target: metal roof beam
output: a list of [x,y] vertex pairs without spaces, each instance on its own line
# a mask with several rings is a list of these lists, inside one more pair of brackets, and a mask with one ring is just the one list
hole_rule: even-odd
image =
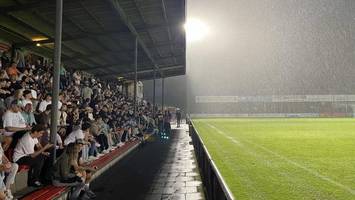
[[[184,68],[184,66],[182,65],[173,65],[171,66],[165,67],[161,67],[162,72],[163,71],[174,70]],[[150,73],[154,72],[154,69],[144,69],[146,70],[142,70],[137,73],[143,74],[141,73]],[[120,76],[134,76],[134,71],[130,71],[132,72],[128,72],[124,74],[120,74]]]
[[[135,72],[131,70],[129,71],[128,71],[120,73],[115,74],[109,73],[99,75],[97,75],[101,77],[116,76],[126,76],[130,74],[132,74]],[[160,69],[163,73],[163,71],[174,70],[179,69],[185,67],[182,65],[169,65],[171,66],[160,67]],[[143,73],[154,72],[154,69],[148,68],[144,68],[146,69],[142,69],[136,73]],[[146,64],[145,66],[147,66]]]
[[[141,12],[140,4],[139,6],[136,0],[132,0],[136,9],[138,10],[138,14],[142,20],[145,25],[146,23],[145,18],[144,18],[142,10]],[[155,42],[155,41],[150,32],[148,31],[150,30],[146,30],[147,33],[150,39],[154,44]],[[157,48],[155,48],[155,49],[159,56],[161,56],[161,53],[159,49]]]
[[[107,69],[115,67],[116,68],[120,68],[124,69],[125,68],[129,68],[133,67],[134,63],[123,63],[125,64],[120,63],[122,64],[117,64],[107,65],[92,67],[93,68],[82,69],[89,72],[102,69],[106,69],[107,71]],[[103,73],[106,74],[111,74],[112,76],[113,72],[112,72],[108,73]],[[147,66],[145,65],[139,65],[138,67]]]
[[[9,18],[18,24],[25,27],[35,33],[45,36],[45,37],[50,38],[50,40],[54,41],[54,38],[47,34],[26,23],[21,20],[16,18],[16,17],[9,14],[1,14]],[[77,52],[67,45],[62,44],[64,45],[62,46],[65,47],[69,49],[74,52]],[[17,47],[23,47],[23,46],[16,44],[14,44],[16,48]],[[34,42],[32,41],[28,41],[32,43]],[[81,54],[80,51],[79,53]],[[21,6],[20,4],[19,6]],[[35,42],[34,44],[36,44]]]
[[[88,54],[84,54],[78,55],[68,59],[65,59],[65,61],[68,61],[82,59],[88,57],[97,57],[107,55],[105,54],[111,55],[123,53],[128,53],[126,52],[133,53],[134,49],[124,49],[122,50],[112,50],[102,51],[98,53],[97,52],[93,52]],[[158,43],[147,46],[148,48],[157,47],[171,46],[179,43],[173,42],[160,42],[162,43]],[[168,56],[170,57],[181,56],[179,55],[173,55],[175,54]],[[162,59],[166,58],[162,56],[161,59]]]
[[[126,68],[134,65],[132,64],[134,63],[126,63],[124,64],[120,63],[116,63],[118,64],[113,64],[98,66],[88,68],[84,68],[83,70],[90,71],[92,71],[96,69],[113,68],[113,67],[120,68]],[[173,57],[182,56],[184,55],[172,55],[174,56],[168,55],[170,56],[161,57],[161,59],[168,59]],[[141,63],[148,63],[151,61],[149,60],[145,60],[141,61]],[[147,64],[143,65],[139,65],[139,67],[150,66]]]
[[[63,42],[68,42],[82,39],[89,38],[93,38],[109,36],[113,36],[117,35],[118,36],[126,36],[131,35],[131,31],[127,30],[129,31],[112,31],[93,33],[95,32],[86,32],[75,36],[63,37],[62,43]],[[55,41],[52,39],[46,39],[48,40],[44,40],[36,42],[29,41],[29,42],[18,43],[15,45],[22,47],[24,47],[39,44],[37,43],[42,44],[52,43]],[[159,25],[147,26],[143,28],[143,25],[141,28],[137,29],[135,29],[139,32],[147,30],[146,29],[165,28],[168,26],[164,24],[165,25]],[[179,25],[181,24],[177,24],[175,25]]]
[[121,18],[121,19],[129,29],[133,35],[137,38],[139,44],[145,53],[146,55],[151,61],[154,67],[159,71],[159,68],[155,60],[151,54],[151,53],[143,41],[140,37],[137,31],[130,21],[122,8],[119,3],[118,0],[107,0],[114,8],[118,13]]
[[7,13],[21,11],[25,10],[29,10],[34,9],[41,5],[43,5],[43,3],[51,2],[51,1],[55,3],[53,0],[38,0],[31,3],[25,4],[17,4],[12,6],[0,7],[0,13]]
[[[169,21],[167,16],[165,0],[161,0],[161,4],[163,13],[164,20],[166,24],[167,22],[167,25]],[[171,31],[169,26],[167,26],[167,30],[169,42],[170,41],[172,40],[172,36]],[[170,53],[173,54],[173,49],[171,45],[170,48]],[[177,62],[175,56],[174,59],[174,63],[176,64]]]

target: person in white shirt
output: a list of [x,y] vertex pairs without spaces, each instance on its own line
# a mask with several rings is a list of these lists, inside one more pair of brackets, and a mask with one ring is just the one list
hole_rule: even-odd
[[[52,102],[52,98],[50,94],[47,94],[46,98],[40,103],[38,110],[40,112],[42,112],[46,110],[47,106],[51,104]],[[62,105],[62,103],[59,99],[58,104],[58,110],[61,109]],[[60,99],[62,98],[61,96]]]
[[[0,192],[4,192],[4,195],[6,195],[6,198],[4,199],[13,199],[13,196],[11,190],[11,185],[14,184],[15,179],[18,169],[18,164],[14,163],[11,163],[7,157],[5,156],[4,151],[2,147],[2,145],[0,145],[0,179],[2,180],[0,183]],[[5,182],[3,179],[4,177],[5,179],[5,174],[7,174],[7,177]],[[1,196],[0,194],[0,198],[1,200]]]
[[13,100],[15,101],[11,102],[10,109],[4,114],[3,119],[3,127],[4,127],[6,131],[14,133],[15,132],[22,131],[31,130],[31,127],[27,125],[26,126],[26,122],[23,117],[20,111],[20,109],[17,103],[17,100]]
[[41,102],[39,106],[38,111],[41,112],[45,111],[48,105],[51,104],[52,98],[50,94],[47,94],[45,99]]
[[[39,178],[43,165],[46,156],[49,156],[49,153],[45,151],[51,148],[54,145],[49,143],[42,148],[38,141],[38,137],[39,139],[47,129],[42,125],[37,125],[32,128],[31,132],[25,134],[18,142],[14,150],[13,161],[20,165],[30,165],[30,170],[28,176],[28,186],[40,187],[42,185]],[[35,151],[35,147],[37,147],[38,151]]]
[[64,142],[64,146],[66,146],[71,143],[75,143],[75,141],[79,139],[83,139],[84,141],[85,136],[83,132],[80,127],[80,125],[79,125],[65,138]]

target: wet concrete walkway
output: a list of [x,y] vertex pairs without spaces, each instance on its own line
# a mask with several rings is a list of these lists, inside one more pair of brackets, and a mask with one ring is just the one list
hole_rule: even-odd
[[204,199],[203,190],[200,174],[199,174],[195,158],[194,151],[188,131],[188,126],[183,124],[181,128],[176,128],[173,134],[177,134],[172,139],[172,143],[167,157],[154,180],[153,185],[149,192],[149,194],[146,198],[146,200],[199,200]]
[[201,180],[196,164],[193,147],[188,132],[188,125],[182,125],[182,128],[173,128],[171,135],[156,135],[151,138],[149,142],[135,151],[131,153],[95,180],[92,184],[92,188],[97,195],[97,199],[103,199],[108,200],[112,199],[129,200],[195,200],[204,199]]

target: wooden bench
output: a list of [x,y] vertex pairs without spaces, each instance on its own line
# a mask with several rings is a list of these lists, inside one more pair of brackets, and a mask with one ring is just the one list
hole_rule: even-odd
[[[22,198],[22,200],[50,200],[54,199],[59,198],[62,194],[70,189],[70,187],[56,187],[54,186],[50,185],[44,187],[29,194]],[[94,167],[95,165],[99,170],[101,169],[113,160],[126,152],[134,146],[140,142],[138,141],[128,141],[122,146],[118,148],[117,148],[109,153],[104,155],[96,160],[95,160],[88,164],[88,166]]]

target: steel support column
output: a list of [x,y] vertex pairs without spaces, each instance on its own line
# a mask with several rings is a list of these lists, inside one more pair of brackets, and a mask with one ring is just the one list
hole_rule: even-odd
[[164,96],[165,98],[165,82],[164,84],[165,80],[164,82],[164,77],[162,77],[162,106],[161,104],[163,113],[164,113],[164,104],[165,102],[164,103],[165,99]]
[[133,48],[135,48],[134,55],[134,66],[135,72],[134,77],[135,75],[134,84],[134,113],[136,116],[137,110],[137,73],[138,57],[138,40],[136,36],[135,40],[135,44],[134,42],[135,47]]
[[[63,0],[56,0],[56,17],[55,38],[54,64],[53,72],[52,99],[51,119],[50,136],[50,140],[52,144],[56,145],[57,123],[58,125],[58,112],[59,90],[60,73],[61,61],[61,53],[62,31],[62,22],[63,4]],[[57,149],[53,148],[53,163],[56,159],[56,150]]]
[[153,117],[155,117],[155,111],[156,97],[156,70],[154,67],[153,82]]

